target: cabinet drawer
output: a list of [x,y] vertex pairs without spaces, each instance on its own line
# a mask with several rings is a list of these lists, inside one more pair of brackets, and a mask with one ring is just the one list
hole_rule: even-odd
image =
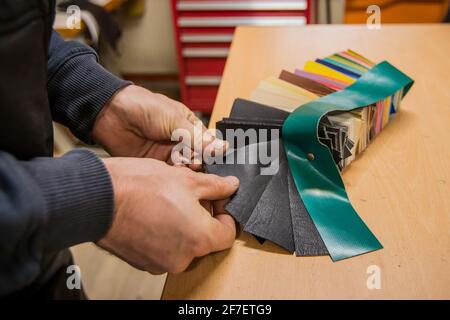
[[233,34],[231,33],[201,33],[185,32],[180,35],[180,41],[183,43],[229,43],[231,42],[233,38]]
[[221,80],[221,76],[197,76],[191,75],[193,76],[186,76],[185,79],[185,84],[188,86],[204,86],[202,87],[209,86],[217,86],[219,85]]
[[184,28],[188,27],[193,28],[223,27],[235,27],[239,25],[269,26],[297,26],[306,24],[306,17],[301,15],[296,16],[224,16],[206,17],[188,16],[178,17],[178,26]]
[[240,25],[263,26],[301,26],[309,22],[311,10],[310,6],[311,0],[172,0],[173,20],[179,62],[180,86],[183,102],[193,110],[209,112],[212,110],[232,40],[235,28]]
[[197,76],[195,75],[204,76],[206,75],[211,76],[220,76],[223,72],[226,61],[226,58],[188,58],[184,60],[184,74],[191,76]]
[[182,11],[220,11],[224,10],[237,11],[250,11],[273,10],[283,10],[287,11],[294,10],[305,10],[307,7],[307,0],[301,0],[281,1],[283,0],[273,1],[250,0],[244,1],[233,0],[225,1],[196,1],[192,0],[190,1],[178,1],[176,7],[177,10]]
[[229,49],[227,48],[212,48],[199,47],[195,48],[186,48],[182,49],[182,56],[185,58],[226,58],[228,55]]
[[214,105],[215,100],[218,90],[218,86],[204,86],[200,85],[196,86],[189,86],[189,84],[186,88],[186,95],[185,104],[191,109],[196,111],[211,112]]

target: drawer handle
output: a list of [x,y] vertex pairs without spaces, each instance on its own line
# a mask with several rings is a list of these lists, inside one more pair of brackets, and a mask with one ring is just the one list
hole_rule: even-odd
[[183,57],[192,58],[204,58],[208,57],[215,58],[223,58],[228,56],[229,50],[228,48],[186,48],[182,50],[182,53]]
[[186,43],[203,43],[205,42],[214,43],[231,42],[233,38],[233,34],[210,34],[212,35],[204,34],[182,34],[180,37],[181,42]]
[[195,86],[195,85],[199,86],[201,85],[208,86],[217,86],[219,85],[221,81],[221,77],[219,76],[187,76],[186,75],[185,80],[186,85]]
[[254,10],[258,11],[263,10],[307,10],[307,0],[300,0],[298,1],[178,1],[177,6],[177,10],[182,11],[202,11],[209,10],[213,11],[226,10],[234,11],[239,10],[247,11]]
[[178,25],[181,27],[234,27],[240,25],[274,26],[297,26],[306,24],[306,18],[303,16],[296,16],[294,17],[290,16],[286,17],[273,17],[267,16],[269,17],[180,17],[178,20]]

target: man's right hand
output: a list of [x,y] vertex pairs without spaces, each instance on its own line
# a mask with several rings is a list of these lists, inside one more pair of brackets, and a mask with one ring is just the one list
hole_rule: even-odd
[[133,158],[110,158],[103,161],[112,178],[115,200],[115,214],[112,226],[104,238],[99,241],[99,245],[118,256],[137,268],[156,274],[167,272],[176,273],[184,271],[195,257],[200,257],[212,252],[226,249],[232,246],[236,233],[234,219],[218,207],[214,211],[214,217],[200,204],[200,200],[207,200],[211,201],[225,199],[232,195],[240,184],[236,177],[220,177],[215,175],[195,172],[187,168],[170,166],[158,160]]

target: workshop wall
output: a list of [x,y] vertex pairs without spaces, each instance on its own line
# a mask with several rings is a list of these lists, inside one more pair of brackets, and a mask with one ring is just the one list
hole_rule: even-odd
[[122,73],[143,74],[162,74],[167,73],[171,74],[177,72],[177,63],[175,45],[173,33],[171,10],[170,9],[170,1],[152,0],[146,0],[144,12],[142,16],[138,17],[124,17],[121,24],[123,29],[123,35],[119,45],[120,55],[118,59],[119,67]]

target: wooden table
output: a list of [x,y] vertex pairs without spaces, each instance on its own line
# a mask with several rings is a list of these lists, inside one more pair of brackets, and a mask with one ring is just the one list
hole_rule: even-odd
[[[450,55],[450,25],[411,25],[395,26],[383,25],[381,30],[369,30],[364,26],[260,27],[240,27],[236,32],[212,116],[212,124],[227,115],[234,99],[238,97],[248,98],[260,79],[279,74],[281,69],[293,70],[297,67],[302,67],[305,61],[350,48],[360,52],[375,61],[387,60],[417,81],[403,102],[401,112],[364,153],[344,174],[345,184],[353,205],[384,246],[382,250],[334,263],[327,257],[296,257],[268,242],[261,246],[253,237],[241,232],[232,249],[205,257],[194,262],[189,271],[179,275],[169,275],[163,295],[163,299],[318,299],[322,298],[345,299],[438,298],[450,299],[450,93],[449,89]],[[381,273],[381,289],[368,290],[366,283],[368,277],[367,268],[372,265],[379,266]]]

